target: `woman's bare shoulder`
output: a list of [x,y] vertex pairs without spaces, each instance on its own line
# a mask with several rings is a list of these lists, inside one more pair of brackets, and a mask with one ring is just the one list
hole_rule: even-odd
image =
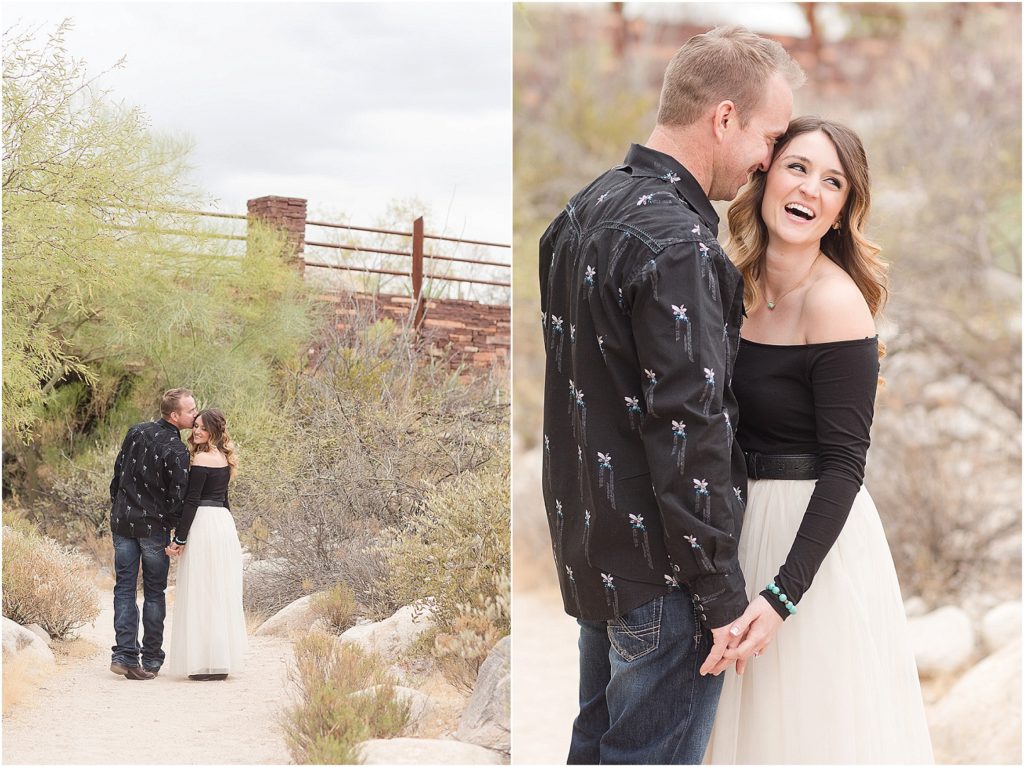
[[214,450],[210,450],[196,453],[193,459],[193,465],[211,468],[219,468],[228,465],[225,456],[218,451]]
[[806,343],[823,343],[859,339],[876,335],[874,321],[864,296],[851,277],[838,266],[827,271],[811,285],[804,298],[803,309],[801,317]]

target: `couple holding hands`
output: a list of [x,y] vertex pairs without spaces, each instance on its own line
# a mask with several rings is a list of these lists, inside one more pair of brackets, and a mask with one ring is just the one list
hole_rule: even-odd
[[[572,733],[569,763],[931,763],[931,745],[897,577],[877,511],[862,482],[883,347],[873,324],[886,296],[886,267],[864,232],[871,192],[865,151],[857,134],[841,124],[811,116],[792,118],[793,94],[805,75],[781,46],[738,27],[721,27],[693,38],[679,49],[666,71],[656,126],[645,145],[632,145],[624,161],[576,193],[540,240],[541,317],[546,349],[543,490],[564,607],[580,624],[580,708]],[[711,200],[731,200],[726,248],[717,242],[719,220]]]
[[[228,486],[238,467],[237,453],[228,433],[224,416],[218,409],[198,410],[191,391],[179,388],[163,393],[160,419],[131,426],[118,453],[110,489],[112,503],[111,526],[115,555],[114,620],[116,643],[112,648],[111,671],[132,680],[155,679],[164,663],[163,632],[166,609],[165,596],[171,556],[181,557],[176,581],[173,623],[168,662],[170,675],[198,680],[222,680],[240,669],[248,641],[242,603],[242,571],[241,548],[228,501]],[[143,579],[142,644],[138,640],[140,619],[135,590],[141,565]],[[180,430],[191,430],[186,444],[181,441]]]

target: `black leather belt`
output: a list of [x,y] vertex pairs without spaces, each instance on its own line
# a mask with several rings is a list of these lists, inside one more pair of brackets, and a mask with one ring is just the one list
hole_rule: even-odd
[[790,455],[772,455],[753,452],[745,452],[748,479],[775,479],[798,480],[817,479],[819,475],[818,468],[818,456],[814,454]]
[[227,507],[223,501],[215,500],[200,500],[198,505],[200,506]]

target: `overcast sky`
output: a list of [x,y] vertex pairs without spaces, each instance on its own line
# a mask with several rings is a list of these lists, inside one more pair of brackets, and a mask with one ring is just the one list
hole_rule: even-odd
[[107,74],[100,82],[117,98],[143,108],[156,130],[189,136],[195,144],[192,159],[199,187],[218,200],[218,210],[244,213],[246,199],[271,194],[308,198],[311,213],[355,224],[374,224],[392,201],[417,196],[429,206],[426,231],[511,243],[511,6],[506,4],[430,3],[21,3],[5,3],[3,29],[22,22],[48,30],[67,16],[76,24],[65,40],[70,54],[86,60],[90,73],[100,73],[126,55],[126,67]]

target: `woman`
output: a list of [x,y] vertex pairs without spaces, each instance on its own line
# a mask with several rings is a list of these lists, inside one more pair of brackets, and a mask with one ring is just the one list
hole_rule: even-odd
[[228,505],[228,485],[238,466],[236,453],[227,431],[224,415],[216,409],[207,409],[198,414],[188,443],[192,459],[182,517],[167,553],[181,556],[177,579],[169,658],[170,673],[196,680],[221,680],[240,669],[247,644],[245,621],[242,606],[242,574],[241,547]]
[[737,436],[748,458],[749,487],[739,553],[753,612],[771,629],[752,657],[727,674],[706,759],[710,763],[931,763],[932,752],[896,573],[875,506],[862,484],[881,350],[873,322],[885,299],[885,266],[863,232],[870,199],[867,160],[858,136],[846,127],[814,117],[795,118],[779,141],[769,171],[757,173],[750,186],[729,210],[732,256],[744,277],[747,312],[733,382],[742,415]]

